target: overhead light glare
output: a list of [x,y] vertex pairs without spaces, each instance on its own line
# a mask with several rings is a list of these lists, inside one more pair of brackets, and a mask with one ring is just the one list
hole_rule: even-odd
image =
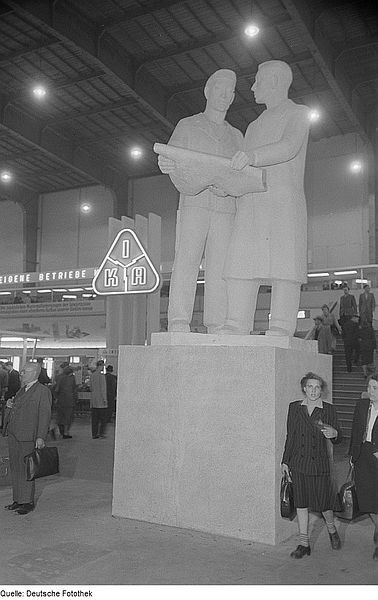
[[12,292],[5,291],[1,291],[0,294],[1,295],[11,295]]
[[367,279],[356,279],[356,281],[355,279],[356,283],[362,284],[369,283]]
[[350,171],[353,173],[360,173],[362,170],[362,165],[361,161],[357,160],[354,160],[350,165]]
[[84,298],[91,298],[92,296],[92,294],[88,293],[83,293],[82,296]]
[[130,155],[133,159],[137,160],[141,158],[143,155],[142,149],[138,147],[135,147],[130,150]]
[[342,281],[340,280],[336,280],[333,282],[337,285],[341,285],[342,283]]
[[70,292],[78,292],[83,291],[83,288],[72,288],[67,290]]
[[334,275],[348,275],[357,274],[357,271],[355,270],[348,270],[344,271],[340,271],[334,272]]
[[47,90],[46,87],[40,84],[38,84],[34,86],[32,91],[34,96],[39,100],[43,99],[46,95],[47,94]]
[[67,289],[63,288],[57,288],[52,291],[57,292],[63,292],[61,293],[67,292]]
[[75,295],[65,294],[64,293],[63,298],[70,299],[77,299],[77,296]]
[[259,34],[260,29],[257,24],[253,23],[250,23],[245,27],[244,32],[247,37],[254,37]]
[[6,183],[10,182],[13,178],[13,176],[11,172],[7,171],[1,171],[0,176],[1,181],[5,183]]
[[40,289],[42,290],[37,290],[37,293],[51,293],[52,290],[50,289]]
[[30,294],[32,292],[29,290],[22,290],[22,293],[26,294]]
[[310,273],[307,275],[309,278],[320,277],[329,277],[329,273],[327,272],[323,272],[325,273]]
[[81,212],[85,213],[89,213],[92,209],[92,208],[91,204],[87,203],[83,203],[80,207]]
[[309,112],[309,120],[312,122],[317,122],[320,118],[320,112],[316,109],[311,109]]

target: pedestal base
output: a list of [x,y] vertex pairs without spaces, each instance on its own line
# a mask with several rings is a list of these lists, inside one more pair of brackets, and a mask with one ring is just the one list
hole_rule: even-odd
[[113,515],[273,544],[278,543],[296,531],[296,524],[282,519],[279,514],[280,463],[286,434],[286,416],[289,402],[301,397],[299,381],[306,372],[312,370],[331,382],[332,357],[293,349],[264,346],[158,346],[121,346],[119,356],[113,508]]

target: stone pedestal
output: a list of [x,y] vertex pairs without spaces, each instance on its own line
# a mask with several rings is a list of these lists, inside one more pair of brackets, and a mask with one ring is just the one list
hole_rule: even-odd
[[239,345],[227,346],[214,344],[168,345],[157,344],[149,347],[121,346],[119,355],[116,436],[114,478],[113,515],[167,525],[193,529],[271,544],[275,544],[296,532],[296,523],[283,520],[279,514],[280,463],[286,434],[286,416],[289,402],[301,398],[299,380],[309,369],[321,375],[331,383],[332,357],[315,353],[313,344],[299,340],[309,349],[271,346],[260,338],[256,345]]

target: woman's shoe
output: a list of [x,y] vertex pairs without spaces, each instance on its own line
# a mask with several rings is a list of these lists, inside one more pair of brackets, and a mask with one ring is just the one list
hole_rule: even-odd
[[12,511],[21,508],[21,504],[17,503],[19,502],[14,501],[13,503],[5,506],[4,509]]
[[299,559],[303,558],[306,555],[310,555],[311,551],[310,546],[308,546],[298,545],[297,547],[290,555],[292,558]]
[[329,533],[329,536],[331,544],[332,549],[337,550],[341,549],[341,541],[337,531],[333,532],[335,533]]

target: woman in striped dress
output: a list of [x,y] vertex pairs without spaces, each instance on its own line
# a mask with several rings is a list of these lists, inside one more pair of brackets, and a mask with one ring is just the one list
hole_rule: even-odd
[[332,451],[332,444],[341,442],[342,436],[338,423],[336,411],[333,405],[322,400],[321,396],[325,386],[324,380],[319,376],[310,372],[301,379],[301,388],[304,394],[304,399],[292,402],[289,406],[287,422],[287,434],[281,469],[293,483],[294,502],[296,509],[298,520],[300,542],[296,549],[291,553],[291,557],[299,559],[311,554],[308,532],[309,516],[309,510],[322,513],[325,520],[332,548],[336,550],[340,549],[341,543],[334,522],[334,516],[333,512],[337,507],[337,489],[331,475]]

